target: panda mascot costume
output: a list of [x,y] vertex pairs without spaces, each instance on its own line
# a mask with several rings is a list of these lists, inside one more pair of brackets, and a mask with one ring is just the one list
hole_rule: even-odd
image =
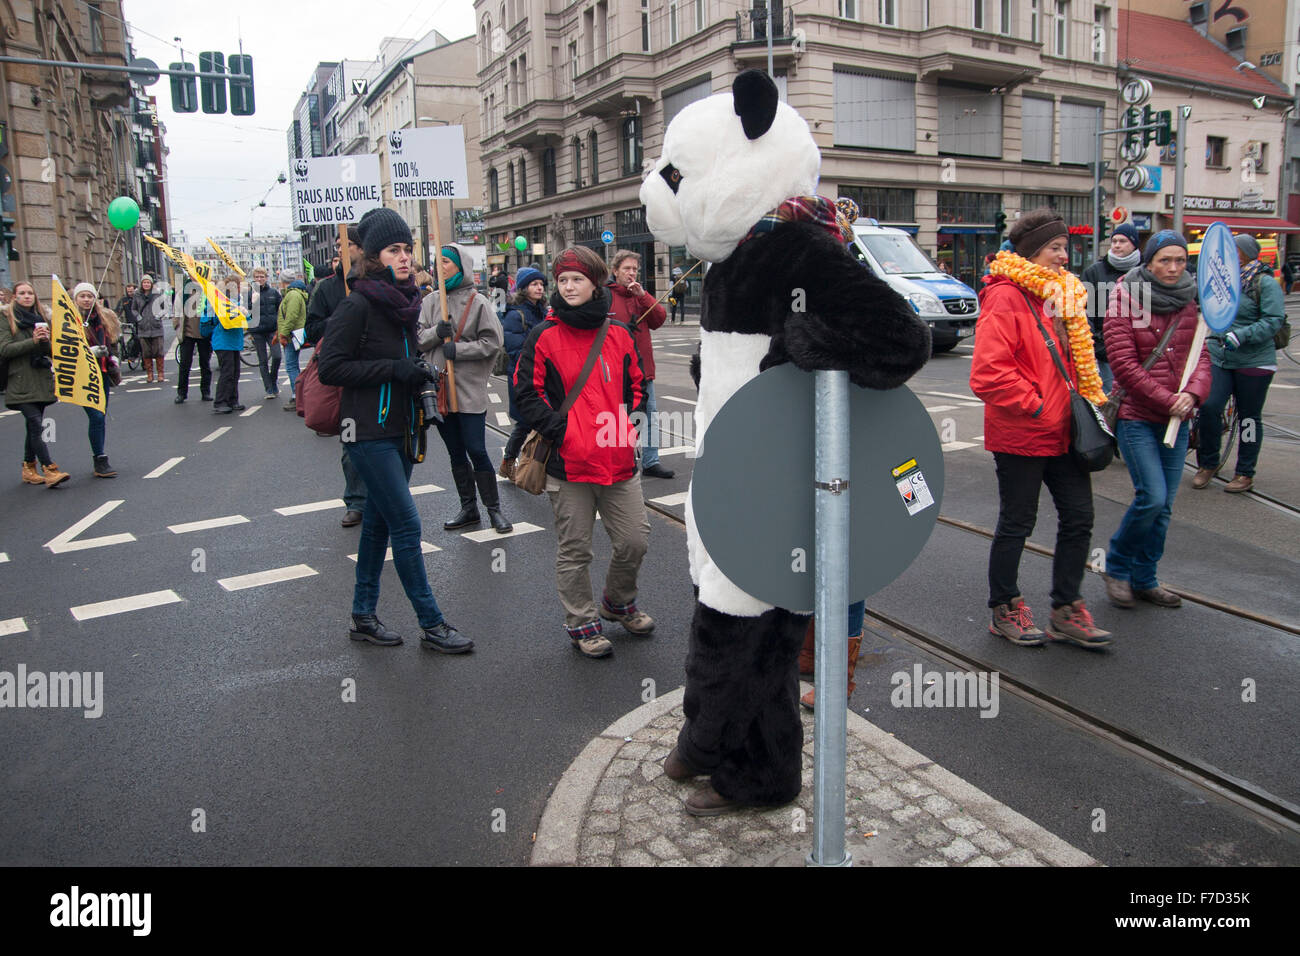
[[[854,385],[884,390],[900,386],[930,358],[930,332],[911,307],[848,252],[834,202],[816,195],[821,157],[806,122],[784,102],[767,74],[751,70],[738,75],[731,89],[685,106],[665,130],[663,154],[648,174],[639,194],[655,238],[711,263],[703,284],[695,440],[702,445],[713,417],[739,388],[765,369],[788,361],[805,370],[847,370]],[[688,495],[686,510],[690,571],[697,594],[686,663],[685,722],[675,749],[665,760],[665,773],[674,780],[710,775],[710,785],[690,795],[685,808],[696,816],[711,816],[744,806],[775,806],[794,800],[801,788],[802,727],[799,713],[797,659],[810,616],[765,604],[736,587],[712,561],[700,542]]]

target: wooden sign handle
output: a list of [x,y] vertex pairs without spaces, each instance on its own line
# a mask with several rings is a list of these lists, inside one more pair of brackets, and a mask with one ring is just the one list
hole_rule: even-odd
[[[431,264],[436,275],[440,298],[442,321],[449,322],[448,311],[447,294],[440,264],[442,243],[441,238],[438,199],[431,200],[433,229],[435,241],[435,261]],[[449,408],[452,413],[458,413],[458,405],[454,374],[454,362],[448,358],[446,362],[447,384],[450,391],[449,398]],[[451,341],[450,335],[443,342]]]
[[[1182,374],[1178,392],[1184,391],[1196,366],[1199,362],[1200,353],[1207,335],[1208,328],[1203,318],[1198,317],[1198,324],[1185,367]],[[1166,448],[1174,448],[1179,428],[1183,420],[1177,416],[1171,415],[1163,442]]]

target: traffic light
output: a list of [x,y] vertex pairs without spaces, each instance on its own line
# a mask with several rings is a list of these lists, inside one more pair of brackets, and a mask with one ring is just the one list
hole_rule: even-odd
[[[226,92],[226,81],[206,78],[200,78],[200,84],[202,111],[208,114],[225,114],[227,105]],[[218,52],[201,52],[199,56],[199,72],[204,73],[225,73],[225,56]]]
[[[1121,126],[1125,128],[1141,125],[1142,121],[1142,114],[1137,107],[1128,107],[1121,118]],[[1124,134],[1124,147],[1132,149],[1140,145],[1145,145],[1141,131],[1131,130]]]
[[1155,140],[1158,146],[1165,147],[1172,141],[1172,110],[1159,111],[1156,115],[1156,121],[1160,126],[1155,132]]
[[[12,192],[13,179],[6,165],[0,165],[0,245],[6,253],[9,261],[19,260],[19,255],[15,247],[17,237],[15,212],[16,208],[16,200]],[[4,151],[7,155],[7,146]]]
[[1098,243],[1103,242],[1107,240],[1112,233],[1113,224],[1111,218],[1103,210],[1100,219],[1100,227],[1098,231]]
[[999,209],[995,217],[995,225],[997,233],[1000,237],[1004,233],[1007,219],[1004,210]]
[[[170,79],[173,111],[179,113],[193,113],[198,111],[197,85],[194,77],[172,75]],[[173,71],[182,71],[192,73],[196,70],[192,63],[180,62],[171,62],[168,68]]]
[[230,111],[232,115],[241,116],[253,115],[255,110],[252,56],[243,54],[235,54],[230,57],[228,65],[230,93]]
[[[1155,123],[1156,119],[1155,114],[1149,105],[1145,105],[1142,109],[1141,120],[1141,125],[1145,126],[1149,126]],[[1155,137],[1156,131],[1152,129],[1144,129],[1142,132],[1142,146],[1147,147]]]

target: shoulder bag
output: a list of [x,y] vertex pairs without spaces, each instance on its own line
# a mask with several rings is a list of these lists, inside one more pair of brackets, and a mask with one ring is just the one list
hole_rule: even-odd
[[[319,345],[313,352],[312,358],[296,379],[294,393],[295,410],[308,428],[322,435],[339,435],[341,431],[341,395],[343,390],[342,386],[329,386],[320,382],[317,361],[320,350]],[[366,329],[363,323],[363,330],[357,349],[357,357],[366,342]]]
[[[535,430],[530,432],[524,442],[515,464],[512,480],[517,487],[533,495],[539,495],[544,492],[546,483],[546,466],[552,450],[552,443],[544,438]],[[611,322],[607,318],[596,336],[581,372],[558,410],[559,414],[566,416],[584,387],[598,357]]]
[[1055,341],[1044,327],[1029,295],[1021,288],[1050,354],[1065,382],[1070,395],[1071,419],[1070,455],[1079,466],[1090,473],[1104,470],[1114,458],[1115,438],[1100,410],[1092,402],[1080,395],[1061,361]]
[[[436,406],[439,414],[442,418],[451,413],[447,371],[445,365],[438,373]],[[466,325],[470,309],[474,301],[475,295],[471,294],[468,299],[456,331],[452,339],[453,343],[459,341]]]

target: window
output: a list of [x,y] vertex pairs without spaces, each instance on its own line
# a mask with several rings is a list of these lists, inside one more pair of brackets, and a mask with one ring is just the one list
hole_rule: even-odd
[[489,205],[490,211],[496,211],[500,209],[499,196],[498,172],[495,168],[489,169],[488,178]]
[[571,79],[575,81],[581,72],[578,54],[578,45],[576,41],[569,42],[569,57],[571,65]]
[[88,3],[87,8],[89,16],[90,38],[90,50],[95,53],[103,53],[105,49],[103,22],[103,16],[98,4]]
[[693,82],[688,86],[674,91],[665,95],[663,101],[663,123],[665,128],[684,107],[711,94],[711,78],[707,76],[702,79]]
[[596,47],[598,61],[602,62],[609,57],[608,45],[609,35],[609,22],[608,4],[602,0],[596,6],[596,24],[597,28]]
[[1044,194],[1024,193],[1022,197],[1021,208],[1025,210],[1046,206],[1060,213],[1067,224],[1085,224],[1090,222],[1092,217],[1092,194],[1073,195],[1067,194]]
[[518,83],[518,87],[516,93],[516,106],[519,107],[525,106],[528,102],[527,67],[527,60],[526,55],[521,55],[518,61],[519,67],[517,79]]
[[937,195],[937,220],[938,225],[953,224],[992,224],[1002,204],[1002,196],[998,193],[939,191]]
[[591,69],[595,64],[595,9],[589,9],[583,14],[584,24],[584,69]]
[[548,148],[543,151],[542,158],[542,190],[544,196],[551,196],[556,194],[556,161],[554,148]]
[[1048,163],[1052,161],[1054,110],[1054,101],[1050,98],[1026,96],[1022,100],[1022,159],[1027,162],[1039,162]]
[[886,26],[897,26],[897,0],[879,0],[878,9],[879,24]]
[[939,83],[939,153],[944,154],[1000,158],[1002,154],[1002,99],[1000,95],[978,92],[972,88]]
[[1255,173],[1267,173],[1268,143],[1260,141],[1256,145],[1257,155],[1255,155]]
[[1067,57],[1069,52],[1068,41],[1069,6],[1068,0],[1051,0],[1052,4],[1052,54],[1059,57]]
[[836,145],[914,151],[916,143],[915,79],[837,70],[834,74],[834,141]]
[[576,137],[572,141],[572,164],[574,176],[573,181],[574,190],[583,188],[582,173],[582,147],[580,139]]
[[698,32],[704,29],[706,24],[705,11],[705,0],[694,0],[695,22],[695,31]]
[[930,0],[924,0],[923,13],[923,29],[929,29],[931,22]]
[[1096,133],[1101,127],[1102,109],[1099,105],[1062,102],[1060,109],[1060,164],[1085,166],[1091,163],[1096,147]]
[[977,30],[985,30],[985,10],[986,0],[972,0],[972,27]]
[[506,93],[505,100],[508,113],[514,106],[519,105],[516,100],[516,90],[518,82],[518,61],[510,61],[508,69],[509,75],[509,79],[506,85]]
[[651,53],[649,19],[650,21],[649,8],[649,0],[641,0],[641,12],[640,16],[641,32],[641,44],[642,52]]
[[677,0],[669,0],[668,9],[669,43],[675,43],[679,39],[678,24],[678,5]]
[[603,256],[604,245],[600,236],[604,230],[604,222],[603,215],[585,217],[573,219],[572,240],[575,245],[586,246],[600,252]]
[[1247,28],[1243,26],[1228,30],[1225,35],[1225,45],[1229,51],[1236,53],[1242,53],[1245,49]]
[[526,165],[525,161],[522,157],[519,162],[519,172],[521,199],[521,204],[526,204],[528,200],[527,180]]
[[1208,136],[1206,141],[1205,160],[1206,167],[1225,167],[1226,138],[1212,136]]
[[838,0],[838,16],[845,19],[858,20],[857,5],[858,0]]
[[915,222],[915,191],[911,189],[865,187],[841,185],[838,190],[838,196],[849,198],[857,202],[862,218],[873,218],[884,224],[911,224]]
[[1206,2],[1197,2],[1190,6],[1188,11],[1189,19],[1192,24],[1202,24],[1206,22],[1207,18]]
[[509,206],[513,207],[516,203],[516,177],[514,163],[509,163],[508,168]]
[[1092,60],[1096,63],[1105,63],[1109,30],[1109,10],[1105,7],[1098,5],[1094,7],[1094,18],[1092,40]]
[[1040,0],[1030,0],[1030,41],[1036,44],[1041,42],[1040,31],[1039,8]]
[[1002,35],[1011,36],[1014,32],[1014,26],[1011,5],[1011,0],[1000,0],[1000,5],[999,31]]
[[641,170],[642,158],[642,142],[641,119],[637,115],[623,119],[622,131],[623,175],[630,175],[639,174]]
[[599,167],[598,152],[598,133],[593,129],[588,135],[588,152],[589,174],[590,185],[597,185],[599,181],[598,171]]

